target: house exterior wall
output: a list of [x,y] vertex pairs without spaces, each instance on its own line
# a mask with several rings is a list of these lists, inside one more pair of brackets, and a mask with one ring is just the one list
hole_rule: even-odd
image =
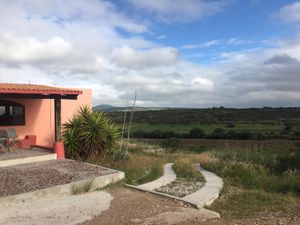
[[[55,140],[55,131],[54,108],[54,99],[7,99],[7,100],[16,102],[21,104],[25,106],[25,125],[23,126],[16,125],[12,126],[1,126],[0,128],[4,129],[12,127],[15,128],[20,139],[23,139],[25,135],[37,135],[37,145],[48,147],[52,147]],[[92,91],[89,89],[79,89],[83,92],[79,95],[77,100],[70,100],[62,99],[61,104],[61,119],[63,125],[69,118],[71,118],[80,106],[85,105],[92,107]]]

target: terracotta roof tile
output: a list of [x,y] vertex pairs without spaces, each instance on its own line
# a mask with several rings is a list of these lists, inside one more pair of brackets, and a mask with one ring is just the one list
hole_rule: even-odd
[[67,88],[55,87],[43,85],[25,84],[5,83],[0,83],[0,93],[5,93],[24,94],[48,94],[73,95],[77,95],[82,94],[82,91],[74,89]]

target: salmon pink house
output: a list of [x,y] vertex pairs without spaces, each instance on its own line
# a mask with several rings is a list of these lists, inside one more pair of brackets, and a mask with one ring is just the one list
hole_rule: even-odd
[[92,106],[92,93],[90,89],[76,89],[56,87],[42,85],[24,84],[16,84],[0,83],[0,129],[14,128],[16,131],[20,140],[20,144],[26,145],[26,139],[30,145],[34,145],[48,147],[52,147],[54,142],[59,141],[61,137],[61,126],[70,119],[80,106],[85,105]]

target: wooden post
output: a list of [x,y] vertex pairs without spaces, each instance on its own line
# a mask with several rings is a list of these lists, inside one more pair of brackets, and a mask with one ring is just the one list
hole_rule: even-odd
[[61,98],[57,98],[57,96],[54,100],[54,104],[55,120],[55,142],[60,141],[61,137]]

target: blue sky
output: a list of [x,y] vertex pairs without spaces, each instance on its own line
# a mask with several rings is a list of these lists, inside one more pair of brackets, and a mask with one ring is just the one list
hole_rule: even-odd
[[[259,0],[237,1],[224,1],[227,3],[220,12],[213,16],[193,21],[181,21],[174,23],[169,21],[165,22],[153,17],[153,13],[137,12],[131,9],[128,13],[132,14],[137,13],[142,19],[151,21],[151,33],[146,33],[144,37],[153,41],[166,45],[175,47],[179,49],[182,56],[196,63],[213,63],[219,60],[215,55],[221,51],[244,51],[264,47],[268,47],[268,43],[264,42],[270,39],[290,37],[298,32],[297,27],[292,24],[283,23],[276,19],[276,11],[286,5],[296,1]],[[120,7],[128,7],[128,4],[121,4]]]
[[179,0],[121,0],[117,1],[93,0],[43,0],[39,1],[29,0],[0,1],[0,77],[2,82],[33,83],[60,86],[89,88],[93,90],[94,104],[107,104],[124,106],[136,89],[138,93],[138,106],[204,107],[224,106],[231,107],[294,106],[299,106],[300,92],[300,1],[290,0]]

